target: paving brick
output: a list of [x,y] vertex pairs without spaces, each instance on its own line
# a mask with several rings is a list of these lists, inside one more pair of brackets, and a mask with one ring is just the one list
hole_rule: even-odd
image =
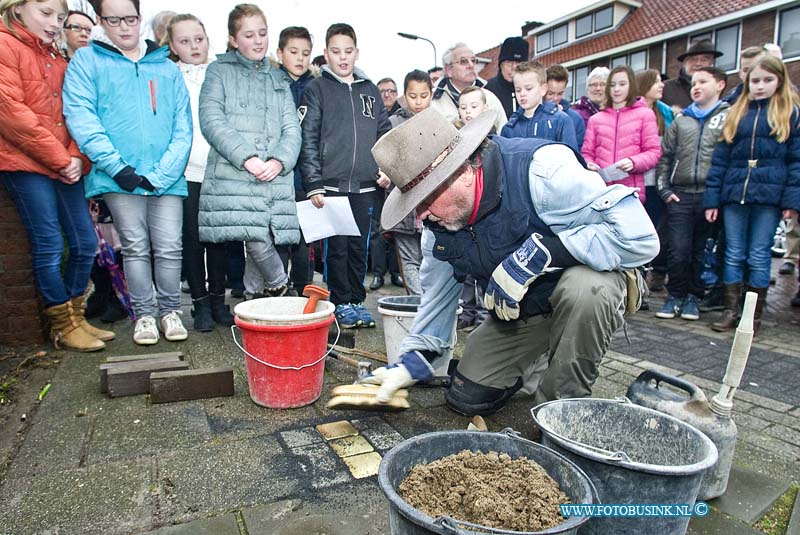
[[708,515],[701,517],[692,517],[689,524],[687,535],[758,535],[762,532],[757,531],[745,523],[732,518],[724,514],[711,509]]
[[285,431],[281,431],[280,435],[288,448],[292,449],[312,444],[325,442],[325,439],[312,427],[308,427],[301,429],[296,429]]
[[155,372],[150,375],[150,400],[154,403],[160,403],[229,396],[234,396],[234,382],[233,369],[228,367],[187,370]]
[[752,445],[768,451],[777,456],[795,460],[800,458],[800,446],[793,445],[767,434],[763,431],[757,431],[746,429],[741,429],[738,435],[738,440],[747,442]]
[[149,532],[144,535],[239,535],[240,532],[235,514],[228,514],[208,518],[204,518],[181,524],[162,528],[155,531]]
[[378,417],[352,421],[353,425],[361,432],[378,451],[385,452],[404,440],[404,437],[388,424]]
[[635,377],[645,370],[644,368],[616,361],[609,361],[607,364],[608,367],[618,371],[624,372],[631,375]]
[[779,412],[789,412],[793,407],[786,403],[768,398],[763,396],[742,390],[738,390],[736,396],[747,402]]
[[630,356],[622,352],[612,351],[610,350],[606,352],[606,357],[614,360],[618,360],[624,363],[631,364],[638,363],[641,359],[638,357]]
[[299,475],[306,483],[310,482],[310,486],[315,489],[326,488],[350,481],[352,476],[344,464],[327,445],[315,444],[292,449],[291,453],[295,456],[299,470],[295,470],[295,474]]
[[100,393],[108,393],[108,382],[107,377],[109,369],[115,369],[134,364],[138,364],[147,365],[148,363],[179,362],[183,359],[176,355],[183,355],[179,353],[162,353],[151,356],[154,358],[149,358],[145,360],[131,360],[108,362],[99,366]]
[[142,354],[138,354],[119,356],[114,356],[106,358],[106,363],[114,363],[138,361],[148,361],[168,357],[174,357],[184,361],[184,356],[183,352],[162,352],[160,353]]
[[765,429],[765,432],[771,436],[781,439],[793,445],[800,445],[800,431],[795,430],[779,424],[773,424]]
[[794,416],[790,413],[782,413],[774,411],[761,407],[756,407],[749,413],[755,416],[770,422],[776,423],[793,429],[800,430],[800,417]]
[[109,397],[121,397],[125,396],[145,394],[149,392],[150,380],[150,373],[158,371],[162,371],[185,370],[189,368],[189,364],[182,361],[171,361],[167,362],[155,362],[133,363],[122,366],[109,369],[107,373],[108,391]]
[[762,418],[755,417],[745,413],[734,411],[733,414],[733,419],[739,429],[744,427],[755,430],[762,430],[770,425],[770,422],[765,420]]

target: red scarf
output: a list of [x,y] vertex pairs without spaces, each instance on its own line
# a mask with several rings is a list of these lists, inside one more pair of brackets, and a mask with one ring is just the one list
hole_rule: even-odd
[[484,186],[482,165],[475,170],[475,194],[474,205],[468,224],[471,225],[475,222],[477,215],[481,198],[482,196]]

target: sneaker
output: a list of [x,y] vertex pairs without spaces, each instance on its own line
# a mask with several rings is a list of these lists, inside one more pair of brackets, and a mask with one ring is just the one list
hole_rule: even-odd
[[794,274],[795,270],[795,263],[789,261],[785,261],[780,267],[778,272],[782,275],[790,275]]
[[680,317],[685,320],[689,320],[691,321],[698,320],[700,316],[699,307],[699,302],[697,297],[693,295],[689,295],[685,299],[681,308],[681,312]]
[[135,344],[142,345],[152,345],[157,343],[159,339],[159,334],[154,316],[146,315],[138,318],[135,324],[133,338]]
[[357,304],[353,304],[352,307],[357,313],[361,321],[360,327],[365,328],[371,328],[376,326],[375,322],[371,314],[368,310],[362,303]]
[[666,300],[663,305],[661,309],[656,313],[656,317],[664,319],[670,319],[674,318],[679,311],[680,305],[679,301],[674,297],[670,295]]
[[172,311],[163,316],[160,321],[161,329],[165,337],[169,341],[182,341],[188,339],[188,332],[183,325],[181,320],[179,311]]
[[358,327],[362,324],[362,320],[358,312],[349,304],[341,304],[336,306],[335,312],[335,316],[340,327],[348,329]]

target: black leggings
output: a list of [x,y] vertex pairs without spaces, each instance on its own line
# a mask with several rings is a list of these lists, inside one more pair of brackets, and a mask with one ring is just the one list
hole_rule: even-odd
[[[225,294],[225,280],[227,264],[226,243],[201,243],[199,237],[198,217],[201,183],[187,181],[188,187],[188,197],[184,200],[183,221],[183,254],[186,278],[189,286],[192,299],[202,298],[209,293],[220,295]],[[206,269],[208,273],[208,290],[206,290]]]

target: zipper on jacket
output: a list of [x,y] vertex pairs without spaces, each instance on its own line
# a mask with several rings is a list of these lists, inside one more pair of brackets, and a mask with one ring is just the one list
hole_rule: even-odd
[[[349,187],[351,187],[356,162],[357,140],[356,110],[353,103],[353,99],[352,84],[347,84],[349,92],[349,98],[351,105],[352,116],[353,124],[353,136],[354,134],[353,152],[351,170],[349,178]],[[357,193],[361,191],[360,182],[359,183],[358,189]]]
[[748,161],[748,169],[743,188],[742,196],[739,204],[744,204],[747,190],[752,169],[756,167],[758,160],[753,158],[754,156],[754,145],[758,121],[761,111],[761,104],[757,103],[758,110],[754,120],[753,131],[751,138],[751,143],[750,158]]
[[694,168],[693,179],[695,190],[699,187],[698,181],[699,161],[700,151],[702,139],[703,131],[707,122],[704,118],[701,124],[698,134],[696,153]]
[[615,110],[616,115],[615,122],[614,142],[613,155],[612,159],[613,159],[612,165],[617,162],[617,142],[618,136],[619,118],[621,110]]

